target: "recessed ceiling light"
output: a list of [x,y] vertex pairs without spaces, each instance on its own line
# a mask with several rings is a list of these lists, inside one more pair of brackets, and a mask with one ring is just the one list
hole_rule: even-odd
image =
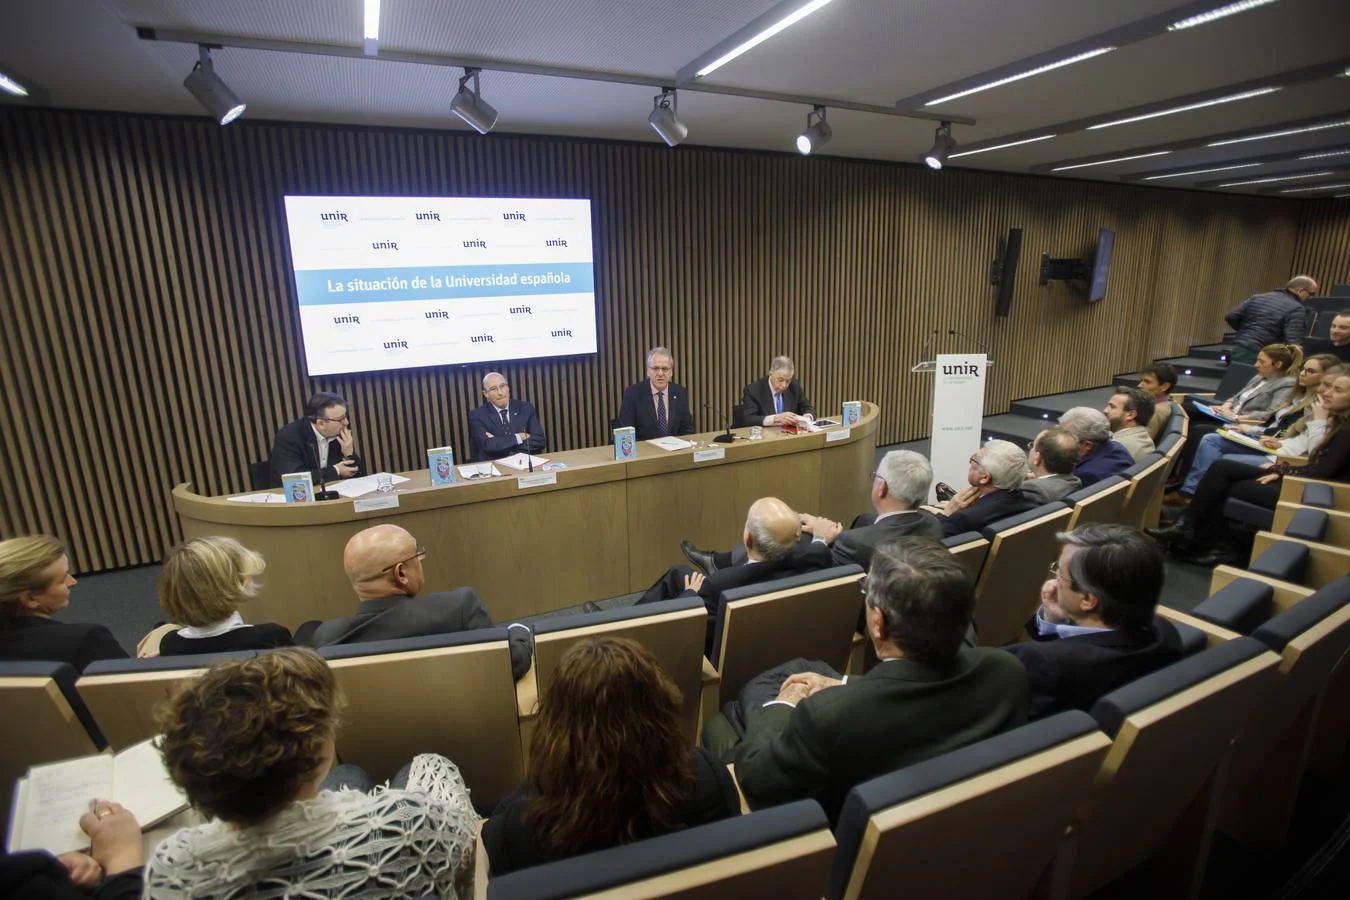
[[1334,171],[1323,171],[1321,172],[1259,179],[1225,183],[1217,186],[1222,187],[1226,187],[1241,186],[1282,182],[1312,178],[1322,177],[1333,175]]
[[782,5],[783,17],[775,20],[757,33],[707,64],[699,68],[695,73],[696,78],[704,77],[765,41],[831,2],[831,0],[812,0],[804,4],[788,2]]
[[1282,89],[1276,85],[1262,88],[1195,103],[1088,126],[1087,130],[1096,130],[1150,119],[1246,99],[1275,92]]
[[367,56],[373,56],[378,54],[379,27],[381,0],[364,0],[363,54]]
[[1309,126],[1272,132],[1261,133],[1243,137],[1212,142],[1206,145],[1212,147],[1222,146],[1251,141],[1270,139],[1335,128],[1350,125],[1350,118],[1330,121]]
[[1022,145],[1041,141],[1055,137],[1055,134],[1047,134],[1041,136],[975,149],[949,155],[947,159],[952,159],[965,156]]
[[1181,30],[1197,26],[1275,2],[1275,0],[1240,0],[1240,2],[1229,4],[1207,12],[1183,19],[1168,26],[1169,31]]
[[1056,172],[1135,160],[1160,156],[1169,154],[1174,151],[1168,150],[1160,151],[1077,164],[1053,168],[1051,171]]
[[1350,183],[1338,183],[1336,184],[1291,188],[1287,188],[1280,191],[1281,194],[1289,193],[1334,190],[1350,188]]
[[943,103],[1047,72],[1059,68],[1099,56],[1117,49],[1113,46],[1106,46],[1009,76],[981,85],[928,101],[923,105],[931,106]]
[[1340,156],[1350,155],[1350,148],[1340,150],[1324,152],[1304,154],[1299,156],[1297,160],[1306,160],[1319,159]]
[[1254,162],[1248,163],[1186,171],[1160,175],[1149,176],[1141,180],[1148,181],[1191,176],[1247,168],[1259,166],[1263,164]]
[[0,89],[10,94],[21,97],[28,96],[29,92],[20,83],[3,73],[0,73]]

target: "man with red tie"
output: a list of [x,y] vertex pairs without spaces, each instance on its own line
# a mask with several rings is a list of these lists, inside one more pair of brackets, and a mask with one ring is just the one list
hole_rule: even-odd
[[623,393],[618,421],[619,427],[634,427],[638,440],[648,440],[670,435],[692,434],[695,430],[686,388],[672,382],[673,372],[673,355],[667,347],[655,347],[647,355],[647,379],[629,386]]

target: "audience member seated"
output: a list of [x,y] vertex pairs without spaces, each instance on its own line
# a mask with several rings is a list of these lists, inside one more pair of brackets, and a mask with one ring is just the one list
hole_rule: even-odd
[[[1324,382],[1329,394],[1334,375],[1343,369],[1335,357],[1324,354],[1306,359],[1299,371],[1299,384],[1286,406],[1275,412],[1267,426],[1255,424],[1228,427],[1226,431],[1236,431],[1258,440],[1277,456],[1294,457],[1307,455],[1324,434],[1327,414],[1321,399]],[[1229,439],[1215,431],[1202,436],[1185,477],[1178,490],[1169,494],[1164,501],[1169,506],[1187,506],[1200,480],[1213,462],[1221,456],[1241,459],[1246,462],[1259,465],[1268,461],[1268,453],[1261,453]]]
[[1164,581],[1164,565],[1162,552],[1138,530],[1116,524],[1092,524],[1057,535],[1062,546],[1057,562],[1050,566],[1051,578],[1041,588],[1041,607],[1026,626],[1032,640],[1006,648],[1021,660],[1030,678],[1032,719],[1071,709],[1089,711],[1098,698],[1120,686],[1182,658],[1181,637],[1171,623],[1154,615]]
[[1343,363],[1350,363],[1350,307],[1335,314],[1330,324],[1329,339],[1309,338],[1305,339],[1302,345],[1306,355],[1325,354],[1334,356]]
[[1038,505],[1059,500],[1082,487],[1080,479],[1072,473],[1078,459],[1078,441],[1072,433],[1061,427],[1053,426],[1040,432],[1030,445],[1028,456],[1028,475],[1021,487],[1023,495]]
[[709,614],[704,653],[710,655],[715,620],[722,594],[729,589],[751,585],[830,567],[833,563],[829,547],[820,542],[800,543],[801,517],[779,498],[768,497],[755,501],[749,509],[742,537],[745,555],[741,562],[705,575],[686,566],[673,566],[639,599],[638,604],[657,602],[696,594],[702,598]]
[[1151,395],[1155,403],[1154,411],[1147,425],[1149,437],[1156,442],[1162,433],[1172,413],[1172,404],[1169,394],[1174,389],[1179,376],[1176,368],[1166,363],[1155,363],[1141,369],[1138,387]]
[[1027,721],[1028,687],[1026,672],[1006,650],[963,646],[975,603],[973,583],[963,564],[934,538],[905,537],[876,548],[869,575],[861,583],[866,596],[867,632],[880,662],[864,675],[844,681],[835,673],[803,672],[789,676],[769,702],[742,706],[746,734],[738,743],[723,740],[734,732],[720,712],[705,731],[705,744],[723,759],[734,753],[736,776],[751,807],[759,808],[808,797],[819,800],[833,820],[847,791],[858,783],[982,739]]
[[87,853],[72,851],[55,856],[45,852],[34,851],[6,854],[0,861],[0,896],[20,900],[139,900],[143,891],[142,869],[144,862],[141,828],[134,815],[118,803],[95,799],[79,820],[79,826],[89,837],[92,849]]
[[493,876],[740,815],[737,788],[726,768],[706,750],[688,748],[681,724],[681,694],[646,648],[629,639],[605,638],[580,641],[564,654],[541,701],[529,757],[530,772],[526,783],[500,802],[482,830]]
[[[427,552],[408,531],[390,523],[364,529],[349,540],[344,552],[344,568],[360,602],[356,615],[321,622],[303,642],[316,647],[451,633],[493,627],[493,623],[477,593],[469,587],[418,596],[424,582],[423,562]],[[513,674],[520,679],[529,668],[532,655],[532,638],[527,626],[511,623],[509,640]]]
[[81,671],[93,661],[108,659],[125,659],[128,655],[104,625],[55,622],[51,617],[68,606],[70,590],[77,582],[71,575],[69,560],[61,543],[51,536],[38,535],[0,541],[0,659],[64,662]]
[[1020,490],[1028,471],[1027,456],[1020,448],[1008,441],[991,440],[975,451],[968,461],[968,485],[940,509],[939,516],[946,536],[979,530],[996,521],[1032,509],[1037,503]]
[[1127,448],[1111,439],[1110,425],[1104,413],[1089,407],[1073,407],[1060,416],[1058,424],[1072,433],[1078,441],[1078,461],[1072,473],[1080,479],[1081,486],[1087,487],[1105,478],[1118,474],[1133,465],[1134,461]]
[[[830,519],[805,513],[801,514],[802,541],[816,541],[830,545],[833,564],[837,566],[855,564],[865,569],[869,566],[872,552],[878,544],[906,535],[943,537],[941,521],[929,511],[918,508],[928,496],[933,476],[930,463],[923,455],[910,451],[898,450],[889,452],[883,457],[872,477],[870,499],[876,514],[859,514],[848,529]],[[687,541],[681,541],[681,549],[693,566],[706,574],[743,562],[747,553],[743,544],[725,553],[700,550]]]
[[454,764],[435,754],[418,755],[404,774],[386,791],[329,790],[341,698],[331,668],[313,651],[291,648],[215,665],[200,677],[187,680],[157,712],[166,771],[208,823],[176,832],[157,847],[145,870],[146,897],[230,898],[259,895],[418,898],[428,895],[470,897],[477,823],[467,788]]
[[816,410],[807,398],[800,382],[795,376],[795,365],[791,359],[785,356],[776,356],[771,361],[767,376],[749,384],[743,389],[741,421],[736,424],[772,426],[777,425],[796,425],[799,419],[814,420]]
[[1200,481],[1190,505],[1174,523],[1145,531],[1193,563],[1206,566],[1237,563],[1243,561],[1229,532],[1223,508],[1230,496],[1274,511],[1280,492],[1279,480],[1286,475],[1341,482],[1350,481],[1350,374],[1343,371],[1335,376],[1325,402],[1329,414],[1326,438],[1314,449],[1305,466],[1295,466],[1283,461],[1256,466],[1237,460],[1221,458],[1214,462]]
[[239,611],[240,604],[258,593],[257,578],[266,567],[263,557],[229,537],[207,537],[189,541],[173,548],[166,558],[159,582],[160,606],[181,628],[160,638],[158,651],[161,656],[268,649],[292,645],[291,632],[283,626],[270,623],[251,625],[244,623]]
[[1152,419],[1155,403],[1151,394],[1139,388],[1120,387],[1110,399],[1103,411],[1107,418],[1113,440],[1127,448],[1134,463],[1138,462],[1156,450],[1154,440],[1149,436],[1147,425]]

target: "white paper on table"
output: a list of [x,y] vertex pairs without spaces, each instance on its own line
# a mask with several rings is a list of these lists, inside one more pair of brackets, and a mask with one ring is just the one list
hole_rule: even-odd
[[519,453],[503,458],[496,460],[502,465],[519,470],[527,470],[532,462],[534,467],[538,467],[544,464],[549,459],[541,457],[529,455],[522,453]]
[[230,501],[256,503],[285,503],[285,497],[283,493],[267,492],[262,492],[231,496],[227,498]]
[[669,436],[659,438],[647,440],[647,442],[667,451],[675,451],[689,448],[694,446],[693,442],[683,440],[677,437]]
[[502,476],[502,473],[491,463],[478,463],[458,466],[457,468],[461,476],[465,478],[482,478]]
[[353,498],[378,490],[378,481],[381,476],[388,476],[391,480],[391,484],[398,484],[408,481],[408,477],[387,473],[377,473],[366,476],[358,477],[327,483],[327,488],[335,491],[343,497]]

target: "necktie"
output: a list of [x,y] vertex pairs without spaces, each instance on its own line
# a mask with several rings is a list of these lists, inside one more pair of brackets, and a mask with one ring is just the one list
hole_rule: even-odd
[[500,409],[499,414],[500,418],[503,425],[509,428],[508,409]]
[[657,397],[657,423],[659,432],[663,435],[668,434],[668,418],[664,392],[658,392]]
[[774,395],[775,403],[775,408],[776,414],[782,414],[783,410],[782,397],[781,393],[777,393]]

